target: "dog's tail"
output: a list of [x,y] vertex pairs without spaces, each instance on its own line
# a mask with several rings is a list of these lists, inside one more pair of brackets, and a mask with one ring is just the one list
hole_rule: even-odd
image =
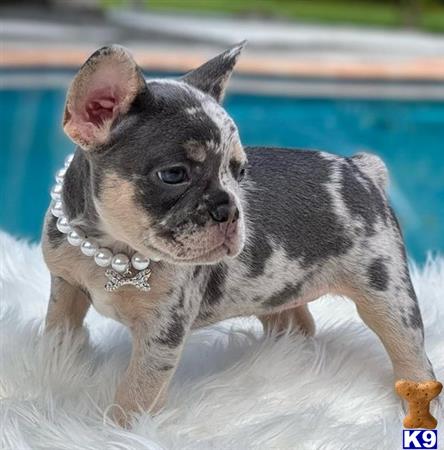
[[351,158],[358,168],[363,172],[371,179],[382,189],[386,192],[388,186],[389,180],[389,176],[387,168],[385,164],[380,157],[370,153],[364,152],[359,152]]

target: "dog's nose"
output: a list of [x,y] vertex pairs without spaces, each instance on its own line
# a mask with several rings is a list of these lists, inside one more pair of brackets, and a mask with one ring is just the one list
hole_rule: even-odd
[[236,221],[239,217],[239,211],[236,206],[230,198],[229,194],[225,192],[219,195],[218,201],[214,202],[209,209],[210,216],[217,222],[220,223],[228,222],[231,223]]
[[238,208],[234,205],[228,202],[219,204],[209,210],[210,215],[215,221],[219,223],[232,222],[236,221],[239,217],[239,212]]
[[235,204],[234,200],[228,192],[224,190],[218,190],[212,194],[209,200],[208,206],[208,210],[209,214],[214,221],[222,224],[225,223],[232,223],[237,221],[239,217],[239,211]]

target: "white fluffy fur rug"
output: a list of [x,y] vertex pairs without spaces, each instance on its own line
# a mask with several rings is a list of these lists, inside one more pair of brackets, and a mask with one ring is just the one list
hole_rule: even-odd
[[[1,351],[0,355],[1,449],[89,449],[93,450],[116,449],[240,449],[401,449],[402,410],[393,390],[391,366],[382,345],[358,318],[350,301],[338,298],[325,298],[310,305],[318,325],[315,339],[306,339],[296,334],[277,339],[263,337],[259,323],[253,319],[231,321],[195,333],[189,341],[179,369],[173,382],[166,409],[158,417],[141,416],[131,430],[120,429],[106,419],[105,411],[112,402],[116,384],[128,361],[130,350],[129,334],[119,325],[90,311],[87,321],[90,335],[89,343],[78,338],[65,341],[61,347],[54,346],[54,337],[42,337],[41,328],[49,292],[49,276],[41,257],[39,247],[31,247],[4,234],[0,234]],[[425,322],[427,349],[439,379],[444,380],[444,259],[435,259],[420,270],[413,270],[414,280]],[[441,417],[440,439],[444,442],[444,418]]]

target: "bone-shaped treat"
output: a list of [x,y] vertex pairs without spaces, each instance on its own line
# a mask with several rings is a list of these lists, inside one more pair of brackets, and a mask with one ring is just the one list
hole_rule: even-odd
[[429,410],[431,400],[439,395],[443,386],[439,381],[433,380],[420,383],[406,380],[398,380],[395,385],[395,389],[399,396],[407,401],[409,409],[407,414],[403,422],[405,428],[422,428],[431,429],[436,428],[437,421],[431,414]]

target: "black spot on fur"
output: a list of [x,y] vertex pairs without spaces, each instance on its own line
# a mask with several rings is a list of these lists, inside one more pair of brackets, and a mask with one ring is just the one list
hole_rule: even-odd
[[184,308],[185,294],[185,288],[186,287],[182,286],[181,287],[178,298],[178,307],[179,309],[183,309]]
[[405,315],[402,315],[401,318],[403,323],[405,327],[409,327],[410,325],[408,319]]
[[410,327],[414,329],[423,329],[423,324],[420,311],[418,306],[416,302],[412,305],[412,306],[410,310],[409,319]]
[[[417,297],[412,284],[410,277],[408,277],[406,281],[405,279],[405,286],[408,296],[415,302],[417,301]],[[406,266],[406,270],[408,270],[407,265]]]
[[220,302],[222,298],[224,290],[224,286],[227,275],[228,268],[226,264],[222,263],[215,266],[211,267],[205,291],[203,297],[203,302],[207,305],[214,305]]
[[57,218],[51,215],[51,216],[47,222],[46,228],[46,232],[48,239],[48,241],[52,248],[56,248],[62,244],[64,242],[65,238],[64,234],[60,232],[57,228],[56,224],[57,222]]
[[166,297],[170,297],[176,292],[176,288],[175,287],[171,287],[171,289],[170,287],[166,293]]
[[252,235],[247,245],[245,252],[241,253],[240,258],[249,268],[248,277],[255,278],[263,275],[268,261],[273,251],[271,245],[263,235]]
[[402,230],[400,226],[399,222],[392,208],[389,206],[389,218],[391,223],[393,227],[397,230],[398,234],[397,244],[401,255],[403,267],[403,274],[402,276],[403,286],[408,296],[413,300],[416,305],[417,301],[417,298],[411,279],[407,261],[407,256],[403,238]]
[[203,267],[201,266],[196,266],[194,269],[192,277],[195,278],[199,277],[199,276],[202,272]]
[[[376,232],[375,225],[378,218],[382,218],[385,223],[387,222],[387,207],[383,197],[373,181],[357,167],[352,158],[347,158],[347,164],[341,165],[341,191],[344,202],[353,217],[363,221],[366,235],[371,236]],[[366,185],[361,182],[361,179],[365,181]]]
[[160,366],[159,365],[158,370],[163,371],[168,371],[174,368],[174,366],[170,364],[165,364]]
[[291,300],[295,300],[300,293],[304,281],[301,281],[296,284],[289,283],[280,291],[267,299],[264,304],[266,306],[275,307],[280,306],[286,303]]
[[160,336],[156,338],[156,342],[163,345],[166,345],[171,348],[174,348],[180,345],[185,334],[184,321],[183,316],[178,314],[177,312],[173,312],[171,319],[166,329],[161,331]]
[[374,289],[379,291],[383,291],[387,290],[389,279],[388,271],[384,262],[382,258],[375,258],[368,268],[368,273],[369,285]]

